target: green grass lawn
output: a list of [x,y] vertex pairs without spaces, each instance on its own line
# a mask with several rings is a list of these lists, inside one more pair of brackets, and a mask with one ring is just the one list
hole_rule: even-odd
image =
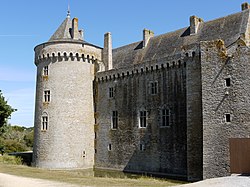
[[148,177],[140,177],[136,179],[126,178],[119,178],[99,177],[95,177],[91,174],[92,172],[88,170],[53,170],[41,169],[20,165],[14,165],[2,163],[0,161],[0,173],[4,173],[14,175],[34,178],[45,179],[60,182],[64,182],[72,184],[101,187],[106,186],[121,186],[119,187],[126,186],[140,186],[147,187],[151,186],[158,187],[156,186],[163,187],[178,185],[185,183],[185,182],[170,180],[164,180]]

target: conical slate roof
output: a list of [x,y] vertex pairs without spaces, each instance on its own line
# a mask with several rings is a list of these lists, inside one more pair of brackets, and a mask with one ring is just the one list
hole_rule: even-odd
[[59,27],[49,40],[50,41],[60,40],[64,39],[68,40],[66,39],[72,39],[70,32],[71,28],[71,21],[69,17],[67,17]]
[[[62,41],[73,40],[73,38],[71,34],[72,26],[72,21],[68,15],[66,18],[59,27],[49,40],[49,42],[56,41]],[[74,40],[83,40],[81,35],[80,34],[79,32],[77,39],[76,37]]]

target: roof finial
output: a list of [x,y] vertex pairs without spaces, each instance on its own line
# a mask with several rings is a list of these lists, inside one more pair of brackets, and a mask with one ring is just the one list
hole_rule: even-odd
[[68,3],[67,17],[70,18],[70,7]]

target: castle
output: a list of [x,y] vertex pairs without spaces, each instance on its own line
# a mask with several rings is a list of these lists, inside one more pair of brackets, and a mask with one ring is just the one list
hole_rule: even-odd
[[36,101],[35,112],[35,141],[33,153],[33,165],[37,167],[55,169],[78,168],[92,168],[156,174],[180,177],[192,181],[221,176],[230,175],[229,150],[229,138],[250,138],[250,60],[250,7],[249,3],[243,3],[241,12],[207,22],[195,16],[190,16],[190,25],[185,28],[157,36],[151,30],[143,29],[143,40],[112,50],[112,42],[111,33],[105,33],[104,38],[104,47],[99,47],[85,41],[83,37],[83,31],[78,29],[78,18],[71,20],[69,12],[66,18],[48,42],[35,46],[35,63],[37,67]]

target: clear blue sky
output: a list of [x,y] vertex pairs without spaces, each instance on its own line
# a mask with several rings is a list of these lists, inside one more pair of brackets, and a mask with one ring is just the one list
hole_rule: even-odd
[[36,72],[36,68],[34,64],[34,53],[33,48],[40,43],[46,42],[65,18],[68,4],[70,4],[71,17],[79,17],[79,27],[84,29],[85,35],[85,40],[96,45],[103,46],[103,34],[111,31],[113,39],[113,48],[117,47],[141,40],[142,40],[142,29],[147,28],[153,30],[157,35],[172,31],[189,25],[189,17],[194,14],[202,18],[206,21],[231,14],[241,11],[241,4],[245,1],[237,0],[211,0],[207,1],[195,0],[176,0],[174,1],[166,0],[102,0],[9,0],[2,0],[0,7],[1,7],[0,16],[2,21],[0,32],[0,88],[8,101],[13,107],[19,109],[12,116],[10,123],[25,126],[33,126],[34,102]]

